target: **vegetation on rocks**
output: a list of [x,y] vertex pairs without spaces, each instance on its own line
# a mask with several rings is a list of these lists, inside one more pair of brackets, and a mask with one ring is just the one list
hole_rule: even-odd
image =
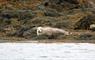
[[[90,25],[93,24],[95,24],[95,16],[94,12],[95,13],[94,9],[95,5],[94,3],[95,1],[91,0],[0,0],[0,33],[4,33],[5,35],[3,36],[7,36],[11,37],[15,36],[16,37],[20,37],[28,39],[48,39],[47,36],[40,36],[40,37],[36,35],[36,31],[35,27],[43,26],[47,26],[59,28],[67,30],[73,33],[71,34],[73,35],[68,36],[64,36],[62,35],[57,37],[56,39],[65,39],[69,40],[68,39],[72,40],[76,39],[77,40],[88,40],[88,39],[90,40],[95,39],[94,36],[95,38],[95,33],[90,32],[87,34],[80,32],[80,30],[84,32],[91,31],[90,29]],[[90,34],[91,33],[93,34]]]

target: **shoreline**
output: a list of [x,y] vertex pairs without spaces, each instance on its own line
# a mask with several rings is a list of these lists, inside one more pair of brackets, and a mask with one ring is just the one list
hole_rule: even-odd
[[65,39],[61,40],[63,39],[59,40],[57,39],[55,40],[18,40],[20,41],[14,40],[0,40],[0,43],[95,43],[95,40],[63,40]]

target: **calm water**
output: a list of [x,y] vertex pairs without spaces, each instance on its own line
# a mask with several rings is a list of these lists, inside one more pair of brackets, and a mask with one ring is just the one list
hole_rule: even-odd
[[0,60],[95,60],[95,44],[85,43],[46,43],[48,44],[44,43],[1,43],[0,46]]

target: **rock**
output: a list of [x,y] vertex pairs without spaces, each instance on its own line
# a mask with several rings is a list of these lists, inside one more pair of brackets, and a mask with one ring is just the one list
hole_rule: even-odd
[[79,20],[75,25],[75,28],[73,29],[90,29],[90,25],[94,23],[95,23],[95,15],[91,14],[93,15],[88,15]]
[[80,35],[76,38],[79,40],[91,40],[95,39],[95,36],[90,34],[84,34]]
[[35,15],[32,10],[1,10],[0,17],[1,15],[2,19],[8,19],[8,20],[12,18],[18,18],[20,20],[28,19],[32,19],[34,16]]
[[37,35],[36,34],[36,30],[35,30],[32,28],[28,30],[23,33],[23,37],[28,39],[31,38],[31,40],[34,36],[34,39]]
[[43,2],[44,6],[55,9],[58,11],[70,10],[75,9],[81,8],[81,9],[85,11],[87,7],[88,8],[94,8],[95,7],[95,3],[94,5],[93,1],[87,0],[46,0]]
[[15,31],[15,28],[13,26],[9,25],[4,25],[6,26],[2,26],[0,30],[6,34],[8,34]]
[[32,11],[34,12],[36,17],[40,17],[45,16],[44,11],[40,10],[35,10],[37,11]]
[[95,24],[91,24],[90,26],[90,30],[95,31]]
[[42,13],[44,13],[44,15],[42,14],[44,16],[57,17],[62,16],[62,14],[55,9],[44,7],[43,5],[39,5],[38,8],[38,10]]
[[45,16],[56,17],[62,16],[62,14],[61,14],[55,10],[53,9],[47,9],[44,11],[45,15]]
[[17,32],[13,32],[9,35],[14,36],[23,37],[23,33],[29,29],[31,28],[28,27],[22,27],[17,30],[15,31]]

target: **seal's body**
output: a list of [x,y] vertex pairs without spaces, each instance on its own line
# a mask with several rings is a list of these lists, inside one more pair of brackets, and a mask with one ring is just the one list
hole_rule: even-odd
[[40,35],[46,35],[50,36],[56,34],[60,34],[69,35],[69,32],[65,31],[66,30],[56,28],[48,27],[38,27],[37,29],[37,33],[38,37]]

